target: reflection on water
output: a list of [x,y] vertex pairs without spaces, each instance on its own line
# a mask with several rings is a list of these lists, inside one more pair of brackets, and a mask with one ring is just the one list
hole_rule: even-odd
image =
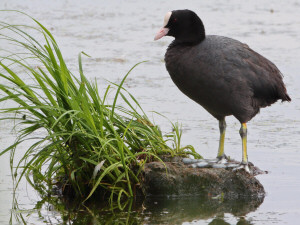
[[226,219],[224,219],[224,214],[228,213],[236,217],[241,218],[247,214],[256,210],[263,202],[264,198],[248,199],[232,200],[220,201],[222,200],[193,197],[195,198],[181,199],[150,199],[146,200],[145,205],[146,208],[144,212],[145,215],[149,214],[149,224],[168,224],[169,220],[171,223],[169,224],[181,224],[184,222],[190,222],[194,221],[205,220],[213,218],[215,222],[211,222],[211,224],[223,224],[221,223],[215,223],[216,221],[220,221],[226,222]]
[[[117,207],[112,211],[110,207],[103,204],[94,199],[93,202],[83,204],[80,202],[75,202],[69,199],[45,198],[37,203],[35,209],[39,211],[40,218],[45,222],[53,224],[115,224],[182,224],[185,222],[207,222],[207,224],[233,224],[230,220],[230,216],[236,218],[236,224],[252,224],[251,220],[247,220],[245,217],[248,213],[253,212],[262,204],[264,197],[235,200],[226,200],[206,198],[197,196],[199,197],[167,199],[169,198],[147,198],[143,200],[135,201],[129,200],[121,206],[125,208],[122,212]],[[20,221],[22,214],[19,214]]]

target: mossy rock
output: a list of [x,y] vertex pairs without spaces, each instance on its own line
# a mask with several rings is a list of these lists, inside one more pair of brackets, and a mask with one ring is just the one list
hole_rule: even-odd
[[[185,165],[182,161],[177,159],[162,163],[163,162],[154,162],[146,163],[144,167],[144,174],[142,185],[145,196],[194,196],[198,195],[212,197],[219,197],[223,199],[254,198],[259,198],[265,196],[265,191],[263,186],[255,177],[255,176],[248,173],[242,169],[236,170],[228,168],[193,168],[189,165]],[[251,165],[249,169],[258,169]]]

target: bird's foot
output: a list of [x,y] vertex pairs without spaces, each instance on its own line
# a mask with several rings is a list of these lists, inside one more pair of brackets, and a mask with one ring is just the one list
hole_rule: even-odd
[[216,160],[217,159],[216,163],[221,164],[223,164],[228,163],[229,159],[225,154],[224,154],[220,156],[217,156]]
[[247,173],[251,173],[250,167],[249,167],[248,163],[245,163],[243,162],[239,164],[240,165],[233,169],[234,170],[239,170],[244,169]]
[[[189,165],[195,168],[231,168],[235,166],[230,163],[229,164],[229,159],[224,153],[222,156],[212,159],[195,159],[185,158],[182,160],[184,164]],[[236,167],[236,164],[235,165]]]
[[[194,168],[218,168],[231,169],[234,171],[240,170],[244,169],[247,173],[252,174],[263,174],[261,173],[266,171],[260,171],[259,169],[255,168],[254,165],[250,162],[247,163],[243,162],[240,163],[234,160],[230,160],[227,156],[223,155],[225,156],[214,158],[216,159],[197,159],[183,158],[182,162],[186,165],[188,165]],[[252,169],[250,169],[251,166]],[[258,170],[259,172],[256,171]]]

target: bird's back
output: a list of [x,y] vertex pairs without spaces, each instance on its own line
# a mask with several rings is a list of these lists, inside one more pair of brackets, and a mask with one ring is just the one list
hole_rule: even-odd
[[290,98],[286,92],[285,86],[282,80],[282,75],[276,66],[270,61],[254,51],[244,44],[236,40],[220,36],[212,35],[208,35],[201,43],[193,46],[181,44],[174,41],[169,47],[165,56],[166,66],[174,82],[182,92],[195,101],[200,104],[209,112],[219,120],[229,115],[233,115],[242,122],[247,122],[258,113],[260,108],[268,106],[280,99],[283,101],[290,101]]

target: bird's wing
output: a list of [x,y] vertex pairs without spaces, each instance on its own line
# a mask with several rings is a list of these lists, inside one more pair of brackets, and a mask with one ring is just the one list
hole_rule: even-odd
[[225,74],[230,73],[230,69],[234,70],[234,76],[237,76],[238,79],[246,82],[247,86],[251,90],[253,94],[253,98],[260,107],[264,107],[269,105],[275,102],[279,99],[286,100],[290,100],[289,96],[287,95],[285,86],[282,79],[282,75],[278,68],[270,61],[261,55],[251,49],[248,45],[235,41],[225,47],[223,55],[225,59],[223,62],[223,70]]

